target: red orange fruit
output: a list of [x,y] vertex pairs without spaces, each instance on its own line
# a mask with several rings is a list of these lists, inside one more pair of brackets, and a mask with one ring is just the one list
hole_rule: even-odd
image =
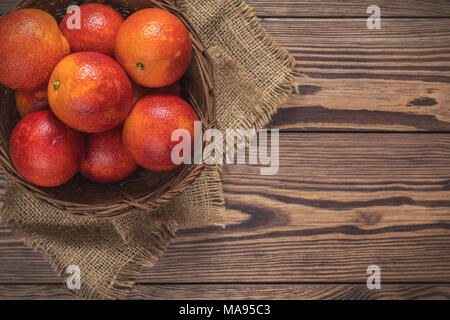
[[15,99],[16,107],[18,111],[22,118],[29,114],[37,111],[48,110],[49,106],[47,96],[47,90],[31,91],[23,91],[15,90]]
[[84,152],[84,142],[82,134],[66,126],[60,121],[49,111],[39,111],[31,114],[21,120],[13,130],[10,140],[10,154],[12,162],[19,173],[27,180],[39,186],[48,187],[56,187],[70,180],[78,171]]
[[85,156],[81,164],[80,170],[83,175],[92,181],[100,183],[112,183],[120,181],[128,177],[139,167],[125,148],[122,142],[122,126],[106,132],[88,135],[86,142],[86,151]]
[[[63,34],[67,39],[70,45],[72,52],[87,51],[93,51],[102,53],[110,56],[114,56],[114,47],[116,36],[124,19],[117,11],[106,5],[97,3],[90,3],[79,6],[79,13],[75,11],[66,15],[62,20],[60,24],[60,28]],[[74,24],[75,18],[74,14],[80,14],[80,24],[78,29]]]
[[70,51],[69,46],[67,41],[59,29],[56,21],[51,15],[41,10],[33,9],[21,9],[4,16],[0,21],[0,83],[13,89],[24,90],[37,90],[46,88],[51,73],[56,64]]
[[133,98],[131,84],[126,74],[117,62],[108,56],[94,52],[78,52],[65,57],[55,68],[51,76],[48,86],[48,98],[51,109],[56,116],[67,125],[82,132],[95,133],[107,131],[120,125],[127,117],[132,106]]
[[123,143],[137,163],[143,167],[153,171],[166,171],[174,169],[179,166],[172,161],[171,154],[174,146],[179,143],[171,141],[173,131],[180,129],[186,129],[190,134],[192,139],[191,144],[193,151],[194,127],[194,122],[198,120],[198,116],[190,105],[185,101],[177,96],[160,94],[146,96],[138,101],[135,105],[124,125],[123,134]]
[[115,45],[115,56],[117,60],[124,68],[132,79],[140,85],[148,87],[163,87],[171,84],[177,81],[182,77],[189,67],[192,55],[192,45],[188,31],[182,22],[175,16],[167,11],[155,8],[148,8],[136,12],[127,18],[123,23],[118,33]]

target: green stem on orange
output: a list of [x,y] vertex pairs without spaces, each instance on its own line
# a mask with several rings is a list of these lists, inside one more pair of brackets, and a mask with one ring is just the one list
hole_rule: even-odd
[[144,69],[144,65],[143,64],[139,62],[139,63],[136,64],[137,69],[139,70],[143,70]]
[[53,85],[54,89],[58,89],[60,86],[60,81],[56,81],[52,83],[54,84]]

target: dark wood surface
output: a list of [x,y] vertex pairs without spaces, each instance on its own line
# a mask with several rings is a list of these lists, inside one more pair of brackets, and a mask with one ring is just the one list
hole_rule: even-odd
[[[224,173],[224,187],[227,204],[226,230],[213,227],[180,231],[177,238],[154,268],[145,270],[129,298],[162,299],[166,298],[269,299],[403,299],[450,298],[450,1],[394,1],[281,1],[251,0],[251,4],[268,31],[293,54],[304,77],[298,78],[300,95],[292,97],[274,118],[271,127],[280,129],[280,170],[276,176],[261,176],[256,166],[227,166]],[[0,298],[53,299],[71,298],[45,261],[22,243],[5,226],[0,226]],[[377,3],[382,9],[382,30],[366,29],[366,7]],[[381,267],[382,290],[368,290],[366,268],[373,263]],[[0,0],[1,8],[12,0]]]
[[[141,299],[166,300],[176,298],[185,300],[210,299],[257,299],[262,300],[272,297],[285,300],[312,299],[417,299],[450,299],[450,286],[445,284],[439,285],[416,285],[388,284],[384,285],[381,290],[367,290],[366,285],[354,284],[277,284],[255,285],[218,284],[202,285],[182,285],[172,284],[168,285],[152,284],[138,284],[127,299]],[[17,297],[28,299],[41,299],[68,300],[76,298],[65,289],[54,285],[22,285],[0,285],[0,299],[8,300]]]
[[410,131],[450,131],[450,125],[450,19],[382,19],[382,29],[374,31],[367,30],[365,19],[336,19],[270,18],[263,21],[265,28],[284,46],[289,49],[297,61],[297,68],[305,76],[297,79],[300,96],[294,96],[285,104],[274,118],[271,126],[288,130],[327,130],[344,131],[367,130]]
[[261,17],[340,17],[344,18],[353,17],[366,17],[367,6],[376,5],[380,6],[382,16],[387,17],[450,17],[450,10],[448,0],[399,0],[395,1],[389,0],[319,0],[248,0],[249,5],[253,6],[256,14]]

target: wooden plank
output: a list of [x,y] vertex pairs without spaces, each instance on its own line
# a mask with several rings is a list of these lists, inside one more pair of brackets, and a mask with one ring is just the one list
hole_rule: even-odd
[[[213,227],[180,231],[177,238],[154,268],[146,270],[139,281],[156,283],[205,282],[351,282],[366,283],[366,268],[374,263],[381,268],[384,282],[450,282],[450,135],[446,134],[282,134],[280,142],[280,170],[276,176],[260,176],[258,166],[226,166],[224,173],[224,187],[228,210],[226,230]],[[0,283],[59,282],[58,278],[40,256],[27,249],[6,227],[0,227]]]
[[[364,284],[276,284],[245,285],[225,284],[176,285],[138,284],[126,299],[177,300],[193,300],[197,299],[220,300],[269,300],[273,299],[292,300],[318,299],[335,300],[395,299],[403,300],[422,299],[450,299],[450,285],[404,284],[382,284],[381,290],[368,290]],[[77,299],[61,285],[45,285],[0,285],[0,300],[23,299],[27,300],[50,299]]]
[[[371,0],[324,0],[320,1],[312,0],[247,0],[248,4],[254,8],[256,14],[261,17],[360,17],[368,17],[366,11],[369,6],[375,4],[380,7],[382,17],[450,17],[450,7],[447,0],[430,0],[426,1],[416,0],[403,0],[399,1],[379,0],[375,2]],[[0,13],[8,10],[17,0],[0,0]]]
[[369,0],[323,0],[319,1],[315,0],[246,0],[254,9],[256,14],[261,17],[363,17],[369,16],[366,12],[369,5],[379,5],[382,17],[450,17],[450,6],[448,0],[433,0],[429,1],[415,0],[401,0],[397,1],[385,0],[379,0],[375,1]]
[[367,30],[365,19],[265,19],[262,24],[279,43],[289,49],[297,61],[297,70],[306,76],[297,79],[300,96],[294,96],[279,110],[270,126],[284,129],[303,130],[341,130],[450,131],[450,19],[383,19],[382,30]]

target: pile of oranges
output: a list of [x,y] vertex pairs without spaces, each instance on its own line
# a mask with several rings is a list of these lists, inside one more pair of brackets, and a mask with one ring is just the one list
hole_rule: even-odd
[[36,185],[44,187],[55,187],[66,183],[79,172],[92,181],[99,183],[114,183],[129,177],[140,166],[153,171],[168,171],[178,167],[171,159],[171,151],[176,143],[171,138],[173,130],[185,129],[193,136],[194,122],[198,120],[197,114],[187,102],[181,98],[182,89],[179,81],[186,72],[191,62],[192,46],[189,33],[184,24],[175,16],[167,11],[155,8],[148,8],[136,12],[125,19],[116,11],[107,5],[91,3],[81,6],[66,15],[58,25],[54,17],[46,12],[36,9],[21,9],[4,16],[0,21],[0,83],[15,90],[16,107],[22,119],[15,127],[10,138],[10,157],[17,171],[26,179]]

